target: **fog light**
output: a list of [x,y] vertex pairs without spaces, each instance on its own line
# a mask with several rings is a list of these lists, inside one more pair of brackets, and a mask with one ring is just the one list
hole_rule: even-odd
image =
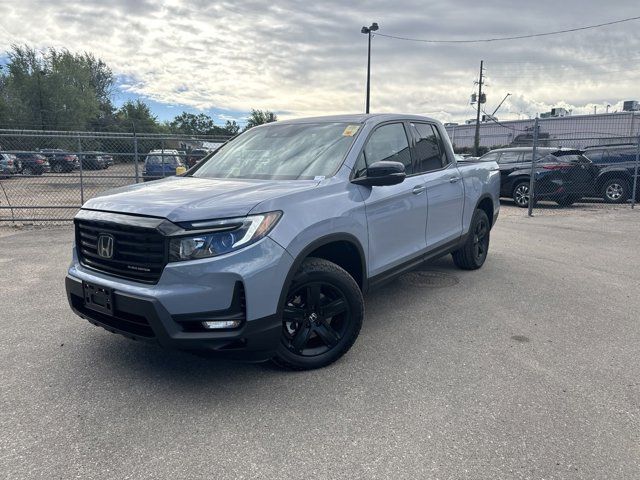
[[203,327],[207,329],[222,329],[235,328],[239,326],[241,322],[240,320],[226,320],[222,321],[208,321],[202,322]]

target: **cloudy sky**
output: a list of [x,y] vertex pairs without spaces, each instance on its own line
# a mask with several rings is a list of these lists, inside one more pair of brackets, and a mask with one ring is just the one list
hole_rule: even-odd
[[[218,121],[243,118],[251,107],[276,111],[282,118],[363,111],[366,62],[366,36],[360,33],[361,26],[376,21],[380,26],[380,33],[425,39],[471,39],[527,34],[578,27],[640,15],[638,0],[597,1],[585,0],[486,0],[482,2],[461,0],[366,1],[217,0],[65,0],[3,0],[0,4],[0,51],[5,51],[14,43],[43,47],[52,46],[91,52],[107,62],[117,76],[116,103],[139,96],[150,102],[160,119],[167,119],[184,110],[212,114]],[[485,60],[487,80],[487,111],[492,111],[507,93],[512,93],[499,112],[499,118],[524,118],[560,105],[573,110],[574,114],[605,110],[607,103],[616,111],[625,99],[640,99],[638,64],[640,55],[640,20],[609,27],[555,36],[504,42],[468,44],[426,44],[374,36],[372,44],[372,112],[426,113],[443,121],[460,121],[475,116],[469,103],[481,59]]]

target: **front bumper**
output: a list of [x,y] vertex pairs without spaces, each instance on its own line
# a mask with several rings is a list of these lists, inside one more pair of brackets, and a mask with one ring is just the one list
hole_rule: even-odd
[[263,361],[272,357],[280,339],[282,324],[277,314],[262,318],[244,322],[238,329],[226,331],[208,331],[196,332],[186,331],[162,305],[158,300],[114,290],[113,316],[87,308],[84,303],[83,281],[68,275],[65,280],[68,300],[73,311],[82,318],[113,333],[118,333],[134,340],[156,343],[166,348],[181,350],[196,351],[212,353],[225,358],[253,361]]
[[[166,266],[157,284],[150,285],[112,276],[87,268],[79,262],[74,248],[73,261],[65,281],[69,303],[74,312],[92,323],[134,339],[154,342],[170,349],[208,351],[230,358],[258,361],[271,358],[280,340],[282,325],[278,311],[280,295],[294,259],[279,245],[268,237],[253,245],[223,256],[193,261],[171,263]],[[113,290],[113,309],[110,315],[86,307],[84,297],[83,282]],[[237,329],[221,331],[202,329],[202,321],[227,319],[225,318],[242,318],[242,323]]]

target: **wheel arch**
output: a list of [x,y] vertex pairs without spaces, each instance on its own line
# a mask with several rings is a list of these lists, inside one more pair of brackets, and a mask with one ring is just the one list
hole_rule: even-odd
[[364,249],[358,239],[353,235],[346,233],[334,233],[319,238],[308,244],[295,258],[285,279],[279,300],[278,315],[281,315],[286,295],[295,275],[304,261],[310,257],[322,258],[337,264],[352,276],[360,288],[364,293],[368,288],[366,261]]
[[628,170],[624,169],[608,170],[600,173],[596,179],[596,184],[598,189],[601,189],[607,181],[613,179],[618,178],[626,180],[629,183],[631,183],[633,177]]
[[481,209],[486,213],[490,223],[491,227],[493,226],[494,222],[495,211],[495,207],[493,199],[489,193],[482,195],[477,202],[475,209]]

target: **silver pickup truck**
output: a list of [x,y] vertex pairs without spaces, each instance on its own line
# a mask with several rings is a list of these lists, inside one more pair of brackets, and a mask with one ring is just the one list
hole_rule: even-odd
[[356,342],[364,317],[364,292],[426,261],[449,253],[460,269],[478,269],[486,260],[491,229],[499,214],[500,173],[494,161],[457,166],[449,139],[439,121],[415,115],[375,114],[335,116],[284,121],[255,127],[235,138],[183,175],[114,190],[88,201],[75,217],[75,247],[65,284],[71,308],[80,316],[115,333],[177,349],[206,351],[227,357],[256,361],[271,360],[290,369],[307,369],[325,366],[341,357]]

